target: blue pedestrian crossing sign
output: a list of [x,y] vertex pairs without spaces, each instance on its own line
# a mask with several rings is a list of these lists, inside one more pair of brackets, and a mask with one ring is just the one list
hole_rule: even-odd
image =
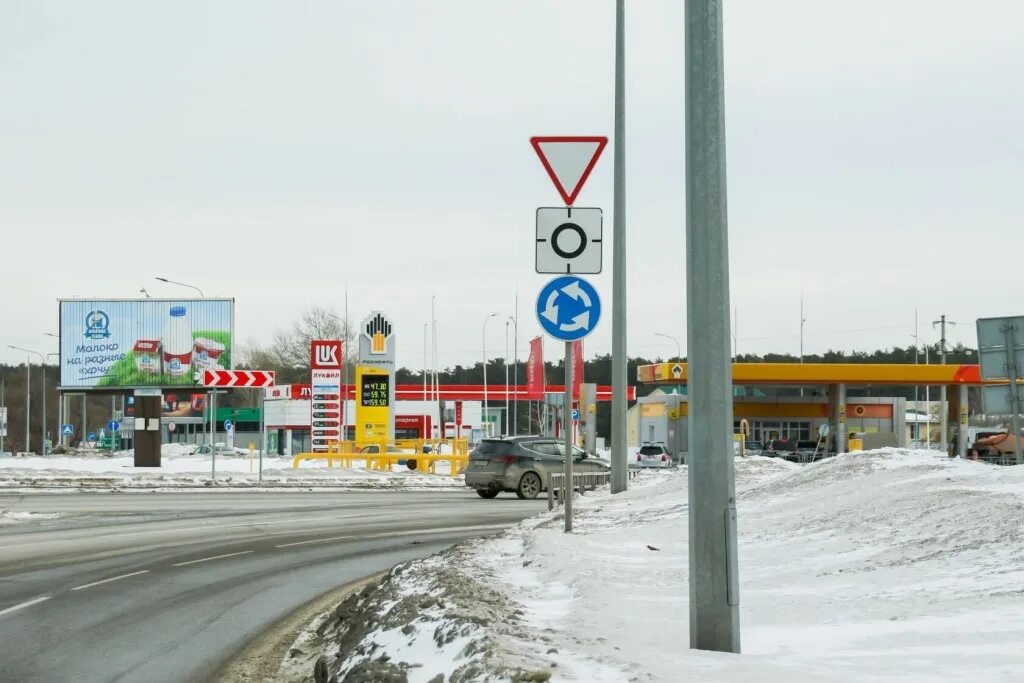
[[61,430],[61,434],[64,436],[69,436],[73,435],[74,431],[73,425],[69,424],[63,424]]
[[584,338],[595,328],[601,316],[601,302],[596,290],[586,279],[572,275],[554,278],[541,290],[537,302],[537,313],[539,322],[546,333],[557,340],[571,342]]
[[117,420],[112,420],[107,423],[107,428],[110,432],[115,433],[120,430],[120,424]]

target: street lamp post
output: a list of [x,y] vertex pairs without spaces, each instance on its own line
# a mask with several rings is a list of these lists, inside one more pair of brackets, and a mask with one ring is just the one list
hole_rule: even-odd
[[202,290],[195,286],[190,284],[175,281],[162,277],[156,277],[155,279],[164,283],[173,284],[189,288],[196,290],[199,294],[201,298],[205,298],[205,295]]
[[508,363],[509,349],[509,321],[505,322],[505,354],[504,358],[505,372],[505,435],[510,435],[509,424],[510,411],[509,400],[510,396],[509,391],[509,367]]
[[518,432],[518,389],[519,385],[518,380],[518,325],[515,317],[510,316],[509,320],[513,326],[513,369],[514,375],[513,380],[513,384],[517,389],[514,402],[514,407],[512,423],[512,430],[509,434],[513,436]]
[[[68,408],[66,398],[62,396],[59,390],[60,380],[60,352],[52,352],[45,354],[49,357],[56,356],[58,359],[58,378],[55,390],[57,395],[58,415],[58,425],[56,433],[61,446],[66,446],[65,440],[62,432],[64,421],[67,417]],[[46,336],[59,340],[60,338],[58,334],[46,332],[48,333],[42,333]],[[44,405],[45,403],[45,395],[44,397]]]
[[488,321],[493,318],[497,317],[497,313],[492,313],[486,317],[483,323],[482,340],[483,362],[483,371],[484,393],[482,409],[482,415],[486,435],[489,431],[489,425],[487,412],[488,404],[487,360],[486,343],[486,326]]
[[[46,357],[40,352],[11,345],[9,348],[37,355],[41,358],[42,404],[41,440],[40,447],[42,455],[46,455],[46,407],[45,394],[46,390],[45,371],[45,367]],[[30,453],[30,438],[29,438],[30,426],[30,359],[27,359],[27,366],[26,397],[26,451]]]
[[675,343],[677,351],[676,358],[677,362],[682,360],[681,349],[678,339],[670,335],[662,333],[656,332],[655,331],[654,335],[672,340]]

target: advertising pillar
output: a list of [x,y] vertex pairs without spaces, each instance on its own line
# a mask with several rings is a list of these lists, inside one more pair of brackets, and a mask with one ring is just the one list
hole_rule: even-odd
[[[379,434],[383,428],[385,440],[392,441],[395,436],[395,419],[394,415],[395,395],[395,336],[392,324],[382,312],[372,312],[361,324],[359,338],[359,364],[357,368],[356,427],[357,441],[381,441]],[[370,438],[371,431],[375,436]]]

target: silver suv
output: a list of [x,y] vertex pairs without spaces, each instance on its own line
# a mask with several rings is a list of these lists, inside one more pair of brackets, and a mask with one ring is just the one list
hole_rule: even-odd
[[[520,499],[533,499],[548,488],[551,473],[564,471],[564,441],[535,435],[484,439],[471,453],[465,475],[466,485],[476,490],[480,497],[488,499],[494,498],[502,491],[515,492]],[[573,447],[574,472],[605,472],[610,470],[610,462]]]

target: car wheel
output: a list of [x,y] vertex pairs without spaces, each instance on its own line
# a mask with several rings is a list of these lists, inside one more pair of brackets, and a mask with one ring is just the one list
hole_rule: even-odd
[[476,489],[476,493],[482,498],[487,499],[492,499],[496,497],[499,493],[499,491],[495,489]]
[[411,470],[416,470],[417,466],[417,461],[414,459],[410,459],[406,460],[406,466]]
[[539,475],[534,472],[527,472],[520,479],[516,492],[517,496],[521,499],[531,500],[536,498],[539,494],[542,488],[542,483]]

